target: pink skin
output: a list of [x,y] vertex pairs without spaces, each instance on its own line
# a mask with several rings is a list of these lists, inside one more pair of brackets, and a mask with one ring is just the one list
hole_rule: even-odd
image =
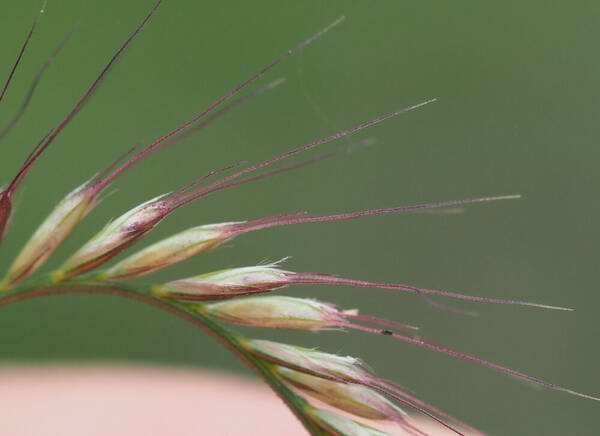
[[[14,366],[4,365],[0,368],[0,382],[2,389],[0,400],[3,415],[0,425],[0,433],[4,435],[34,436],[45,435],[78,436],[162,436],[166,435],[189,436],[209,435],[286,436],[307,436],[306,430],[278,397],[263,383],[256,380],[222,372],[176,367],[110,364],[55,364],[35,366],[20,363]],[[195,417],[192,419],[172,419],[178,417]]]
[[[0,383],[3,389],[0,398],[0,407],[3,411],[0,434],[27,436],[57,434],[64,436],[162,436],[170,434],[180,436],[217,435],[276,436],[307,436],[307,431],[283,403],[264,383],[230,374],[204,370],[171,367],[103,364],[99,365],[47,365],[33,368],[21,364],[17,367],[4,365],[0,370]],[[414,416],[415,425],[431,436],[449,434],[432,423]],[[381,423],[376,426],[392,435],[407,435],[392,424]],[[201,419],[171,419],[175,416],[197,416],[203,411]],[[319,403],[320,408],[331,409]]]

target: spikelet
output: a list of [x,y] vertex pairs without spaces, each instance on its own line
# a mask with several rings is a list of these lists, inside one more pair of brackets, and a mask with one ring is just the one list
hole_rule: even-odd
[[40,226],[25,245],[11,266],[0,288],[8,289],[17,284],[39,268],[54,252],[64,241],[79,223],[97,204],[96,197],[90,193],[88,184],[84,184],[67,195],[55,208]]
[[132,244],[156,226],[164,217],[168,209],[168,204],[158,196],[132,209],[106,225],[103,229],[75,253],[56,271],[52,275],[53,281],[61,281],[67,278],[78,275],[92,269],[113,257]]
[[356,310],[342,311],[334,305],[313,300],[282,296],[268,296],[236,299],[199,306],[197,310],[206,315],[222,321],[249,326],[314,331],[335,329],[344,324],[346,315],[355,314]]
[[231,238],[228,230],[232,226],[240,223],[226,223],[198,226],[179,233],[152,245],[128,257],[110,268],[99,273],[97,277],[102,280],[120,280],[144,275],[161,269],[217,247]]
[[268,292],[272,290],[286,286],[289,282],[286,271],[276,268],[275,264],[238,268],[226,269],[185,279],[177,280],[154,287],[154,294],[166,297],[179,298],[185,300],[196,300],[227,299],[245,295]]
[[258,339],[242,339],[239,344],[249,352],[261,358],[278,365],[284,365],[292,369],[303,370],[310,374],[317,375],[334,380],[339,380],[359,382],[368,382],[370,377],[363,367],[363,363],[360,359],[350,356],[341,356],[303,347]]

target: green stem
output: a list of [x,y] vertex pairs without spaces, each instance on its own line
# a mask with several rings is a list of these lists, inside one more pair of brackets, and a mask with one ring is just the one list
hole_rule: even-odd
[[321,432],[304,412],[307,405],[306,400],[296,395],[269,369],[268,365],[239,346],[241,336],[194,310],[193,306],[153,295],[145,290],[122,284],[111,284],[83,281],[66,281],[58,285],[44,279],[35,286],[21,287],[0,293],[0,306],[38,297],[65,294],[101,294],[114,295],[144,302],[176,315],[202,329],[224,345],[245,364],[265,381],[302,423],[309,433],[313,435],[321,435]]

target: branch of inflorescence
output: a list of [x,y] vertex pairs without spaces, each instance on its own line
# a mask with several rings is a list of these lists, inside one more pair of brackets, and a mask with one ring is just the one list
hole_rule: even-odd
[[69,280],[57,285],[45,277],[32,285],[19,286],[9,291],[0,292],[0,307],[25,300],[41,297],[56,295],[77,294],[100,294],[117,296],[146,303],[175,315],[201,329],[226,347],[239,359],[255,373],[264,380],[294,414],[311,435],[322,435],[321,431],[306,414],[308,402],[303,398],[297,395],[283,383],[281,379],[269,369],[267,365],[240,345],[241,336],[195,310],[191,309],[189,304],[153,295],[147,288],[128,286],[121,284],[108,284],[85,280]]

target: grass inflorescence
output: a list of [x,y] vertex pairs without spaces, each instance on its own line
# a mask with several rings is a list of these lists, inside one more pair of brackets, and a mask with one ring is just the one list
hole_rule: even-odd
[[[343,309],[332,303],[308,298],[271,295],[283,287],[302,285],[341,285],[414,294],[436,309],[472,314],[431,299],[437,297],[480,303],[515,305],[565,311],[569,308],[517,300],[476,296],[447,290],[429,289],[406,284],[374,282],[331,275],[327,272],[295,272],[283,268],[282,262],[225,269],[162,283],[132,285],[127,280],[147,275],[219,247],[224,243],[250,232],[283,226],[365,218],[388,214],[447,212],[472,204],[515,199],[519,195],[501,195],[324,215],[297,212],[243,221],[206,224],[187,229],[130,254],[109,266],[107,262],[130,249],[170,215],[190,203],[221,191],[296,169],[336,154],[340,149],[310,156],[302,162],[277,167],[279,162],[420,108],[436,100],[427,99],[289,150],[259,163],[236,162],[198,178],[176,191],[140,201],[139,205],[109,222],[48,276],[34,276],[74,230],[100,203],[102,195],[116,178],[149,155],[171,146],[218,120],[222,115],[249,100],[275,88],[281,79],[254,91],[246,92],[247,87],[286,59],[315,41],[344,20],[340,17],[280,56],[202,111],[146,146],[134,145],[105,170],[85,181],[62,199],[23,246],[0,283],[0,304],[51,294],[78,292],[112,293],[154,304],[193,322],[224,343],[270,384],[313,434],[345,435],[364,434],[382,435],[381,431],[310,403],[312,397],[359,418],[394,422],[408,434],[424,434],[406,410],[422,414],[458,434],[476,434],[478,430],[427,403],[393,382],[378,377],[366,368],[360,359],[282,343],[243,337],[224,327],[225,323],[265,328],[313,331],[328,330],[351,330],[389,337],[389,341],[399,341],[475,363],[548,388],[591,399],[598,399],[437,344],[422,336],[417,327],[360,313],[355,309]],[[31,169],[74,117],[86,105],[115,63],[148,23],[161,4],[159,0],[110,60],[80,100],[58,125],[50,130],[33,149],[6,188],[0,191],[0,241],[9,229],[15,195]],[[18,111],[0,129],[0,140],[17,124],[29,104],[42,75],[69,38],[70,33],[42,66]],[[41,16],[41,12],[36,17],[0,94],[0,104],[7,92]]]

